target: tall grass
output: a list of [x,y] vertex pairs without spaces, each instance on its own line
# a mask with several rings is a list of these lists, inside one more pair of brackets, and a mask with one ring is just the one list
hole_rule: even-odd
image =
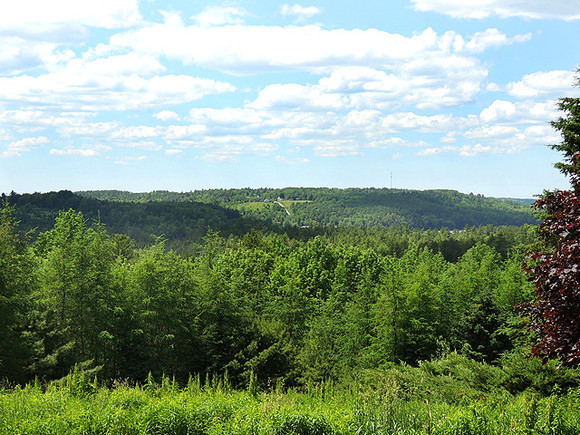
[[223,378],[206,379],[192,378],[186,386],[178,386],[175,381],[167,377],[156,381],[151,376],[144,385],[136,386],[121,382],[105,387],[76,371],[60,382],[43,385],[37,382],[24,387],[6,388],[0,392],[0,434],[209,434],[270,434],[275,435],[306,434],[310,435],[343,434],[426,434],[433,435],[540,434],[565,435],[580,434],[580,389],[571,389],[566,393],[541,396],[530,391],[514,396],[508,393],[498,394],[460,395],[449,400],[446,394],[431,394],[427,391],[420,395],[401,394],[401,388],[394,383],[385,383],[379,387],[353,383],[347,386],[338,386],[328,383],[309,386],[305,391],[285,390],[279,386],[267,392],[256,391],[255,386],[243,391],[234,391]]

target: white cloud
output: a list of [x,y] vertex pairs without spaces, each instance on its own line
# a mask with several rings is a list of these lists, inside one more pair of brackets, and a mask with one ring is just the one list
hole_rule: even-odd
[[177,155],[182,154],[183,151],[178,149],[168,149],[165,151],[165,155]]
[[429,145],[425,142],[420,140],[409,140],[398,137],[390,137],[385,139],[381,138],[382,139],[373,140],[366,144],[366,147],[371,148],[389,149],[398,148],[408,148],[425,147]]
[[275,156],[275,160],[282,163],[291,165],[304,164],[308,163],[311,161],[307,158],[299,157],[288,158],[288,157],[277,155],[279,156]]
[[190,139],[191,138],[199,137],[205,133],[207,133],[207,127],[203,125],[195,124],[190,125],[185,125],[177,126],[173,125],[168,127],[164,135],[165,139],[170,140]]
[[23,126],[29,128],[39,128],[58,127],[76,125],[87,121],[88,114],[71,112],[58,114],[58,115],[40,110],[8,110],[4,111],[0,111],[0,124],[4,124],[14,126]]
[[522,81],[514,82],[510,82],[507,86],[508,93],[513,96],[523,99],[528,98],[546,97],[547,96],[553,98],[567,94],[571,91],[571,88],[574,81],[574,72],[557,70],[556,71],[538,72],[523,76]]
[[21,139],[11,142],[7,145],[5,150],[0,154],[0,156],[5,157],[21,157],[21,153],[28,152],[32,150],[40,147],[50,142],[47,137],[42,136],[40,137],[30,137]]
[[320,157],[327,157],[329,158],[362,155],[361,148],[357,141],[346,139],[324,139],[322,140],[314,139],[300,141],[300,145],[312,147],[314,154]]
[[0,15],[0,34],[37,38],[41,37],[50,40],[78,40],[78,32],[83,33],[82,26],[111,29],[131,27],[140,23],[142,19],[139,10],[137,0],[102,0],[98,1],[84,0],[54,0],[50,1],[38,0],[20,0],[4,6]]
[[147,151],[158,151],[164,148],[163,146],[153,140],[144,140],[140,139],[136,140],[129,139],[129,140],[118,141],[115,143],[124,148],[132,148]]
[[265,108],[290,109],[299,107],[305,110],[339,110],[351,106],[346,96],[336,93],[328,93],[322,88],[318,86],[306,86],[295,84],[277,84],[268,86],[262,90],[257,98],[249,107],[262,109]]
[[385,117],[382,123],[382,127],[388,132],[396,132],[412,130],[412,131],[438,133],[447,132],[456,126],[456,122],[451,115],[444,115],[423,116],[410,112],[405,113],[400,113],[390,114]]
[[407,63],[395,73],[389,73],[372,68],[361,66],[351,66],[338,68],[328,76],[322,78],[317,85],[277,84],[268,86],[261,90],[257,98],[248,106],[254,108],[318,110],[383,109],[404,104],[410,104],[422,109],[452,106],[473,100],[480,89],[480,84],[487,74],[486,70],[471,59],[450,56],[446,59],[417,60]]
[[144,78],[134,74],[128,75],[107,74],[103,75],[96,73],[90,68],[80,69],[67,70],[41,75],[36,77],[27,75],[14,77],[0,77],[0,102],[17,104],[21,107],[54,107],[61,110],[86,111],[109,110],[125,110],[162,107],[187,103],[198,100],[207,95],[234,91],[235,87],[230,84],[213,80],[182,75],[169,75]]
[[520,17],[530,19],[549,19],[554,18],[569,21],[580,19],[580,4],[576,0],[544,1],[498,0],[480,0],[476,1],[454,0],[411,0],[416,11],[430,11],[445,14],[457,18],[465,18],[480,19],[495,16],[503,18],[514,17]]
[[[152,56],[161,56],[174,60],[235,74],[265,71],[289,71],[302,70],[318,73],[331,72],[338,67],[362,65],[379,69],[390,69],[407,62],[423,59],[423,69],[436,60],[439,64],[430,68],[435,71],[442,66],[451,65],[459,61],[472,64],[478,60],[458,55],[452,43],[455,33],[438,35],[431,27],[418,34],[410,37],[374,29],[362,30],[358,29],[348,30],[343,29],[327,30],[315,25],[301,26],[265,26],[231,25],[216,27],[186,26],[182,24],[168,26],[165,22],[115,34],[110,39],[110,48],[116,50],[131,50]],[[491,44],[482,42],[476,48],[483,49]],[[515,42],[506,37],[505,43]]]
[[505,152],[505,150],[494,148],[488,145],[483,145],[479,143],[475,145],[451,146],[447,146],[427,148],[421,151],[415,152],[415,155],[427,157],[442,153],[454,153],[458,154],[463,157],[473,157],[485,153],[496,153]]
[[111,151],[113,149],[107,145],[95,145],[91,146],[87,146],[80,148],[70,146],[60,149],[52,148],[49,153],[50,155],[65,156],[71,156],[92,157],[99,156],[103,153]]
[[62,127],[58,129],[59,134],[64,137],[80,136],[83,137],[105,137],[115,130],[120,128],[120,122],[95,122],[93,123],[82,123],[70,126]]
[[298,4],[291,5],[285,4],[280,8],[281,15],[286,16],[291,16],[295,17],[299,21],[310,18],[317,15],[321,13],[320,8],[313,6],[302,6]]
[[163,110],[158,113],[154,115],[154,117],[162,121],[178,121],[182,118],[176,112],[168,110]]
[[74,58],[74,52],[69,49],[60,49],[56,43],[39,40],[29,40],[11,35],[5,36],[0,33],[0,45],[2,48],[0,51],[0,74],[5,75],[20,74],[29,71],[39,70],[43,68],[48,69],[54,68],[69,61]]
[[503,137],[512,136],[519,133],[519,129],[515,127],[511,126],[492,125],[492,126],[485,125],[485,126],[480,127],[466,131],[463,136],[468,139],[482,139]]
[[50,152],[51,155],[66,156],[73,156],[92,157],[100,154],[95,150],[89,149],[75,149],[70,148],[66,149],[51,149]]
[[243,17],[247,16],[248,14],[243,8],[232,6],[209,6],[200,13],[192,17],[193,20],[197,22],[201,26],[213,26],[237,24],[242,24],[244,21]]
[[319,112],[315,113],[304,111],[274,110],[268,108],[263,110],[251,108],[236,108],[216,109],[205,108],[201,109],[192,109],[188,120],[193,123],[206,126],[212,134],[219,134],[230,135],[234,133],[252,135],[258,135],[268,139],[275,139],[285,136],[281,132],[287,129],[292,130],[296,128],[305,129],[309,131],[321,131],[327,129],[336,124],[337,115],[329,112]]
[[222,162],[230,160],[236,160],[241,155],[268,155],[280,148],[275,144],[267,142],[255,142],[253,138],[241,136],[227,136],[225,137],[207,137],[202,141],[196,144],[195,147],[207,149],[202,154],[202,159],[212,162]]
[[520,43],[530,41],[532,36],[531,33],[517,35],[511,38],[509,38],[503,33],[496,29],[487,29],[487,31],[475,33],[467,43],[462,47],[456,47],[460,50],[464,50],[470,53],[481,53],[492,47],[499,47],[505,45],[510,45],[516,43]]
[[482,110],[480,114],[480,119],[486,123],[511,123],[515,122],[526,123],[534,123],[541,122],[545,123],[552,119],[554,119],[557,113],[555,109],[555,105],[551,103],[538,103],[531,101],[526,101],[513,103],[503,100],[496,100],[488,107]]
[[120,165],[127,165],[131,162],[136,161],[140,161],[145,160],[149,157],[145,156],[127,156],[119,159],[114,162],[115,164]]

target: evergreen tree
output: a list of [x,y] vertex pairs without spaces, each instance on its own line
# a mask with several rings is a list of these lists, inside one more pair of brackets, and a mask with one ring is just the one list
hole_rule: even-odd
[[34,287],[33,271],[33,263],[27,243],[18,234],[17,225],[13,217],[14,209],[5,203],[0,213],[0,378],[8,378],[14,381],[22,381],[24,377],[24,361],[29,355],[30,349],[27,341],[24,337],[26,317],[30,308],[30,295]]

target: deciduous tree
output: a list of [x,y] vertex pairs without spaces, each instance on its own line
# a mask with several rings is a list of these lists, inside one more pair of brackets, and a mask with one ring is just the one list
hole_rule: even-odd
[[[563,139],[561,143],[551,147],[563,152],[565,161],[554,165],[570,177],[573,190],[558,190],[547,193],[533,205],[545,217],[540,227],[540,233],[549,248],[542,252],[529,253],[526,270],[535,286],[536,298],[535,303],[527,306],[525,310],[531,314],[532,328],[538,335],[538,341],[533,350],[534,354],[548,358],[561,358],[563,364],[571,366],[580,366],[580,98],[561,98],[558,107],[564,112],[564,116],[551,123],[560,132]],[[578,77],[576,85],[580,85]]]

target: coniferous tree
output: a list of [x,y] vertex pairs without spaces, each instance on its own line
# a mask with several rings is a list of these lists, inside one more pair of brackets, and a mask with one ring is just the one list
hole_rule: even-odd
[[29,343],[24,338],[26,316],[30,308],[30,295],[34,286],[34,281],[32,276],[33,264],[27,242],[21,238],[17,230],[17,224],[14,220],[13,215],[14,209],[6,204],[0,212],[0,378],[9,378],[20,382],[24,376],[24,360],[28,357],[30,349],[27,345]]

